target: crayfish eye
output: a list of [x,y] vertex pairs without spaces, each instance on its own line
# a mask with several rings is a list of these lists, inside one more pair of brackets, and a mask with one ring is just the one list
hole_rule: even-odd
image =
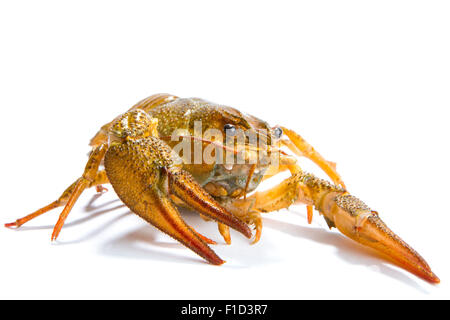
[[283,130],[281,128],[277,127],[275,128],[274,129],[274,135],[276,139],[282,138],[281,137],[283,134]]
[[230,124],[226,124],[224,127],[224,132],[225,130],[226,135],[233,136],[236,134],[236,127],[234,125]]

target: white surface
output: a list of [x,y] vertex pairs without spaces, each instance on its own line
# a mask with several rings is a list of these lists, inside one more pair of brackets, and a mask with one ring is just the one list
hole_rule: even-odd
[[[443,283],[435,287],[382,260],[336,232],[328,230],[322,218],[316,214],[312,226],[306,223],[306,209],[302,206],[266,215],[263,237],[255,246],[235,232],[232,246],[224,246],[214,224],[201,221],[195,213],[187,213],[187,220],[203,233],[221,243],[213,248],[227,263],[220,267],[212,266],[128,212],[112,191],[96,199],[94,189],[84,193],[71,213],[56,245],[50,243],[50,233],[60,211],[56,209],[17,231],[0,228],[0,298],[221,298],[225,299],[372,298],[450,298],[449,216],[448,195],[450,72],[450,7],[447,1],[279,1],[275,2],[253,1],[162,1],[151,5],[146,1],[79,1],[71,3],[56,1],[17,1],[0,3],[0,95],[2,140],[1,163],[1,223],[10,222],[54,200],[83,170],[88,150],[87,142],[100,126],[142,98],[154,93],[167,92],[186,97],[196,96],[233,106],[277,124],[294,128],[330,160],[336,161],[349,190],[377,210],[388,225],[425,257]],[[321,173],[306,160],[301,160],[305,168]]]

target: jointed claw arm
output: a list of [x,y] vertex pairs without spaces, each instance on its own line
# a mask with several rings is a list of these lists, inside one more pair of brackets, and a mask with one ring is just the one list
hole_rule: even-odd
[[329,227],[335,227],[348,237],[362,244],[370,247],[382,253],[409,271],[433,283],[439,283],[440,281],[423,258],[397,235],[387,227],[375,211],[371,210],[367,205],[357,198],[351,195],[343,188],[310,174],[299,171],[270,190],[254,193],[248,200],[254,200],[254,208],[263,212],[268,212],[287,208],[293,204],[300,203],[312,206],[323,215]]

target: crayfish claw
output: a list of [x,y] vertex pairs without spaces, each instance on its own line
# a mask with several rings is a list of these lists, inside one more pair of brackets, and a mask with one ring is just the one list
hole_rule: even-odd
[[[169,179],[169,190],[185,202],[192,208],[206,216],[213,219],[238,231],[248,238],[251,238],[252,234],[250,229],[246,224],[231,213],[218,203],[199,185],[195,181],[186,171],[173,169],[167,171]],[[232,241],[228,238],[225,238],[225,241]]]
[[[295,199],[294,202],[302,203],[312,206],[322,214],[330,229],[335,227],[346,236],[357,242],[376,250],[403,268],[432,283],[440,283],[439,278],[433,273],[425,260],[411,247],[392,231],[386,225],[380,218],[377,212],[372,210],[361,200],[351,195],[343,188],[308,173],[299,172],[289,178],[270,192],[277,194],[288,194],[295,190],[295,197],[286,197],[272,198],[270,203],[266,201],[266,208],[273,209],[269,205],[277,199],[276,203],[289,203],[289,199]],[[270,198],[267,192],[258,196],[263,199]],[[264,203],[258,203],[259,207]]]
[[433,273],[425,260],[410,246],[391,230],[386,225],[379,217],[377,212],[373,211],[359,199],[349,194],[334,195],[330,194],[325,197],[324,202],[326,203],[328,197],[330,201],[323,206],[324,214],[333,221],[337,229],[350,238],[362,244],[370,247],[378,251],[403,268],[432,283],[439,283],[440,279]]

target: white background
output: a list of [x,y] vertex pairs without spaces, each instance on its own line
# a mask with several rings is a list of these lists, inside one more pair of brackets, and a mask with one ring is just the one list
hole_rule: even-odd
[[[90,137],[104,124],[142,98],[162,91],[185,97],[195,96],[235,107],[266,120],[295,129],[329,159],[335,161],[350,191],[378,211],[387,224],[424,256],[443,283],[433,286],[385,261],[335,231],[329,231],[322,218],[316,214],[312,225],[306,224],[306,207],[299,206],[265,216],[262,240],[252,247],[242,235],[232,232],[233,245],[225,246],[214,224],[204,222],[194,213],[186,213],[186,220],[204,234],[220,242],[214,249],[227,263],[220,267],[212,266],[132,214],[111,190],[97,199],[94,190],[86,190],[71,213],[56,245],[50,243],[51,230],[61,209],[54,210],[16,231],[0,227],[0,298],[205,298],[234,299],[367,298],[450,298],[449,215],[449,166],[450,8],[448,1],[95,1],[1,1],[0,21],[1,191],[0,223],[10,222],[50,202],[83,172]],[[324,176],[305,159],[300,159],[305,168]]]

